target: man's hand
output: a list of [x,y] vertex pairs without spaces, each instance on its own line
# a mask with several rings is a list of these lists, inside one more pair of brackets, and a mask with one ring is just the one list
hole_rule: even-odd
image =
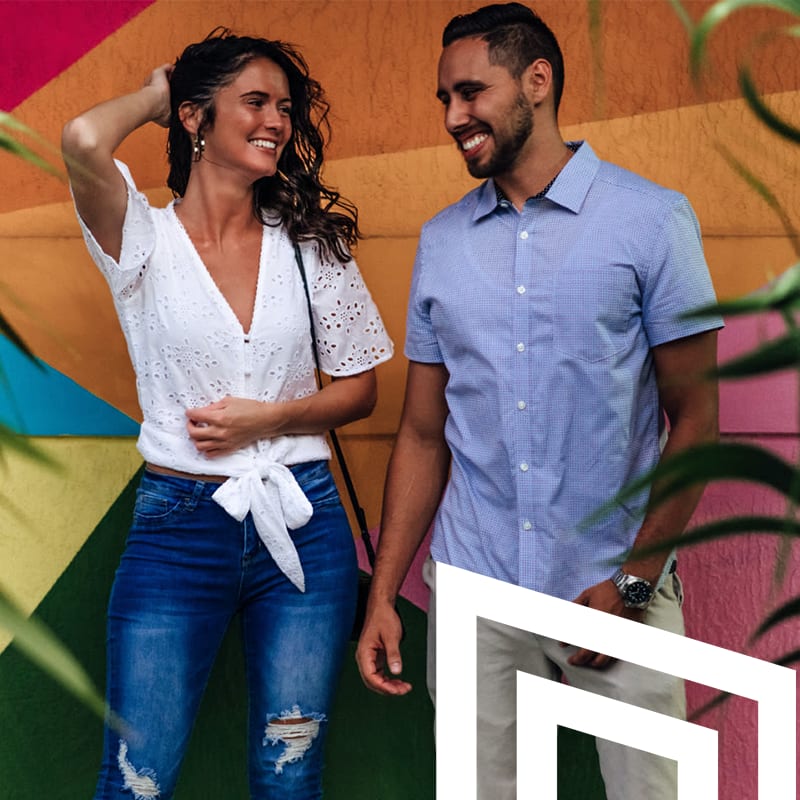
[[[639,622],[643,620],[647,609],[634,609],[626,607],[617,588],[611,580],[605,580],[583,591],[573,602]],[[611,657],[586,649],[580,649],[568,659],[568,663],[575,666],[584,666],[596,669],[605,669],[615,661]],[[561,646],[568,646],[563,642]]]
[[356,651],[356,660],[364,684],[371,690],[377,693],[387,695],[403,695],[411,691],[413,685],[398,678],[402,670],[402,661],[399,645],[402,634],[402,624],[397,613],[391,604],[390,603],[373,604],[368,610],[364,626]]

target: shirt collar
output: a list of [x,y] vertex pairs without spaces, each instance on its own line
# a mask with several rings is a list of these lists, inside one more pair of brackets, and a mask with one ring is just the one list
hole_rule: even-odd
[[[565,143],[575,153],[556,177],[535,199],[545,197],[549,200],[573,212],[578,213],[599,168],[600,161],[588,143],[584,141],[572,141]],[[476,221],[500,208],[508,207],[510,202],[491,178],[480,187],[477,201],[472,220]]]

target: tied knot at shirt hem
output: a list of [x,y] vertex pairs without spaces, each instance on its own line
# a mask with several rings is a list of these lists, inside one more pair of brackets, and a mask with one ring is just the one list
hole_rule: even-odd
[[313,508],[289,468],[282,464],[273,462],[229,478],[212,494],[212,499],[237,521],[242,521],[248,513],[252,514],[257,533],[279,568],[299,591],[305,592],[304,576],[298,553],[288,532],[307,524],[313,513]]

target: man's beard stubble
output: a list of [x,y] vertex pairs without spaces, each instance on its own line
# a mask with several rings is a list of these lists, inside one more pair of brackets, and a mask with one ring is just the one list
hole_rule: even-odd
[[467,162],[468,171],[474,178],[483,179],[491,177],[510,171],[514,165],[521,149],[533,132],[534,125],[532,108],[526,97],[520,92],[517,96],[510,111],[509,131],[499,132],[495,127],[492,131],[495,146],[495,150],[487,162],[483,164]]

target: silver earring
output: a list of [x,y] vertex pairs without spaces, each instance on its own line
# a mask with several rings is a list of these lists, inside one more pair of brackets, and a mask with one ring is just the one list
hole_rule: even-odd
[[198,132],[192,137],[193,162],[197,162],[201,159],[205,146],[204,138],[202,138]]

